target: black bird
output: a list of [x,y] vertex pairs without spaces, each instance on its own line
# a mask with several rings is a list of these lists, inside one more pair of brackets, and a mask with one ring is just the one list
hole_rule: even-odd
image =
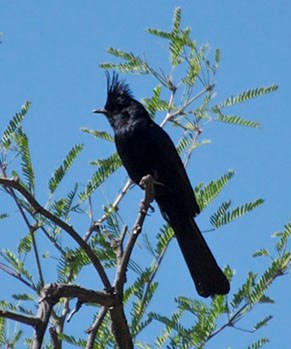
[[113,129],[117,151],[129,176],[134,183],[139,184],[143,177],[149,174],[155,179],[154,188],[155,198],[163,217],[173,229],[198,293],[202,298],[218,294],[223,295],[228,293],[230,289],[229,282],[218,265],[193,218],[201,211],[196,201],[193,190],[183,164],[172,141],[166,132],[154,122],[142,104],[134,99],[129,86],[114,73],[111,79],[107,72],[107,100],[104,108],[94,110],[95,113],[101,113],[105,114]]

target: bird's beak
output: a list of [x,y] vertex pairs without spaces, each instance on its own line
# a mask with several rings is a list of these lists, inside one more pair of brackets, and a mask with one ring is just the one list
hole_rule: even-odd
[[96,109],[91,112],[96,113],[107,114],[107,110],[104,108],[98,108],[100,109]]

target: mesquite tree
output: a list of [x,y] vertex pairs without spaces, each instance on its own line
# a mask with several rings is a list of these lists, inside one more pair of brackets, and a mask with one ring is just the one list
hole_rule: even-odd
[[[288,270],[291,258],[286,244],[291,232],[290,222],[277,236],[275,255],[263,248],[254,252],[254,257],[267,256],[264,272],[258,276],[255,270],[250,271],[247,278],[238,289],[232,289],[230,296],[216,296],[208,303],[201,299],[189,298],[181,295],[176,298],[171,316],[164,316],[157,307],[149,312],[149,304],[158,296],[159,282],[157,273],[174,238],[172,229],[165,224],[151,227],[152,238],[139,239],[148,212],[151,208],[151,181],[145,179],[143,199],[130,207],[131,216],[136,215],[134,226],[129,227],[119,211],[126,200],[133,183],[116,177],[116,198],[112,203],[103,205],[103,213],[99,218],[94,216],[94,207],[102,204],[95,199],[95,193],[121,166],[121,161],[115,152],[106,159],[91,160],[90,165],[96,169],[84,188],[76,178],[71,178],[75,183],[69,192],[62,191],[62,184],[70,174],[70,168],[80,155],[85,145],[79,144],[73,145],[49,180],[47,188],[47,201],[41,204],[35,193],[36,179],[30,152],[31,145],[22,123],[31,106],[27,101],[2,132],[0,151],[1,219],[10,223],[9,233],[14,248],[2,248],[0,254],[0,269],[20,284],[21,293],[11,292],[12,300],[8,297],[9,289],[1,285],[0,322],[0,343],[8,348],[15,348],[20,342],[31,348],[61,348],[66,342],[86,349],[111,347],[128,348],[205,348],[209,340],[214,340],[227,327],[236,328],[237,324],[251,312],[255,312],[257,303],[273,303],[272,299],[265,294],[269,286]],[[167,32],[156,29],[148,29],[149,34],[168,42],[170,66],[156,69],[144,57],[113,48],[108,49],[109,54],[118,58],[117,63],[102,63],[101,68],[149,75],[158,82],[151,97],[142,101],[153,118],[159,118],[162,127],[169,123],[178,138],[177,147],[186,167],[191,160],[191,155],[209,141],[203,139],[203,130],[211,123],[226,123],[242,127],[259,128],[258,122],[230,114],[232,106],[276,90],[277,86],[262,87],[248,90],[219,102],[214,98],[215,88],[215,75],[219,65],[220,52],[216,49],[211,60],[211,51],[206,45],[200,46],[191,38],[191,28],[181,29],[181,9],[175,9],[172,29]],[[208,218],[214,231],[248,213],[262,204],[263,200],[259,198],[233,208],[231,201],[224,201]],[[234,176],[234,171],[228,171],[208,183],[199,183],[194,189],[201,211],[210,205]],[[80,326],[81,331],[76,334],[71,331],[70,318],[79,316],[82,309],[91,315],[91,326],[87,328]],[[13,237],[15,222],[9,220],[9,211],[17,208],[21,222],[22,238],[17,242]],[[82,131],[96,138],[96,142],[113,142],[112,135],[103,130],[92,130],[84,127]],[[147,265],[131,255],[138,242],[142,249],[150,252],[151,260]],[[140,334],[158,323],[162,326],[160,333],[146,342],[140,338]],[[266,325],[272,316],[268,315],[253,325],[253,332]],[[269,341],[266,337],[251,344],[249,348],[259,348]],[[12,334],[8,335],[7,326],[14,322],[22,324]],[[92,281],[89,289],[83,281],[82,272],[91,269],[86,275]],[[233,273],[231,265],[225,268],[226,274],[231,281]],[[39,247],[39,239],[46,239],[46,251]],[[184,317],[190,318],[186,326],[183,321]]]

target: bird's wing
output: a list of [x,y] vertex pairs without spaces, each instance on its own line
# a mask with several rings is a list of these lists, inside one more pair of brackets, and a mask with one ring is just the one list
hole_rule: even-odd
[[151,153],[155,171],[156,179],[162,184],[156,188],[156,198],[159,204],[159,197],[167,196],[168,201],[171,196],[173,200],[176,200],[176,204],[182,206],[179,208],[187,210],[193,217],[200,212],[200,210],[195,198],[194,192],[183,164],[172,141],[166,132],[156,124],[153,125],[148,132],[152,135],[148,138],[149,142],[148,144]]

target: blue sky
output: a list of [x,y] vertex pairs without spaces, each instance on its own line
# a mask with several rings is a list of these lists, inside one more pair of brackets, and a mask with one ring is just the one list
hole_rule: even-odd
[[[244,217],[213,234],[209,234],[207,238],[221,265],[230,264],[236,271],[233,289],[239,286],[249,270],[261,272],[266,265],[250,257],[257,248],[274,246],[274,242],[270,237],[273,232],[281,229],[290,217],[291,125],[290,73],[291,69],[291,7],[288,1],[261,0],[247,1],[206,0],[202,1],[101,1],[12,1],[1,3],[0,20],[0,30],[3,34],[0,50],[1,112],[0,129],[4,128],[8,121],[26,100],[32,101],[32,107],[23,126],[30,137],[31,150],[37,177],[37,197],[44,202],[47,196],[46,182],[73,143],[86,143],[86,149],[72,173],[85,183],[92,171],[88,164],[89,160],[108,156],[113,149],[81,133],[80,127],[109,130],[106,120],[92,115],[90,110],[104,105],[105,95],[105,78],[99,64],[110,59],[105,48],[114,47],[145,55],[157,67],[167,67],[167,48],[165,42],[146,34],[145,29],[151,27],[169,30],[174,9],[179,5],[182,9],[182,25],[192,27],[192,36],[201,44],[208,43],[212,49],[219,48],[221,52],[221,63],[216,79],[217,102],[249,88],[279,84],[279,90],[275,93],[238,106],[234,111],[240,115],[260,122],[263,126],[258,130],[219,124],[205,128],[203,135],[212,141],[210,146],[202,147],[194,154],[189,172],[192,183],[206,182],[219,177],[231,168],[237,173],[219,200],[231,198],[235,205],[261,197],[266,200],[264,205],[248,216]],[[269,336],[272,341],[269,348],[285,348],[287,343],[290,320],[290,276],[276,282],[269,293],[277,302],[269,308],[259,307],[251,319],[253,324],[258,316],[271,313],[275,316],[267,328],[254,336],[230,329],[208,348],[242,348],[259,336]],[[169,297],[184,293],[188,296],[196,296],[175,243],[171,247],[167,261],[176,284],[170,286]],[[153,79],[136,76],[126,76],[137,99],[150,96],[156,83]],[[124,172],[120,171],[112,183],[96,195],[96,217],[100,211],[104,193],[112,200],[124,177]],[[214,206],[197,218],[202,230],[209,228],[208,216],[213,210]],[[168,274],[164,264],[161,270],[161,287],[169,288]],[[13,245],[1,228],[0,241],[2,247]],[[136,188],[129,201],[133,204],[142,196]],[[166,312],[168,305],[166,297],[160,309]],[[149,218],[145,228],[150,230],[151,223]],[[154,213],[153,221],[159,220],[158,213]],[[0,299],[4,296],[3,288],[0,293]]]

